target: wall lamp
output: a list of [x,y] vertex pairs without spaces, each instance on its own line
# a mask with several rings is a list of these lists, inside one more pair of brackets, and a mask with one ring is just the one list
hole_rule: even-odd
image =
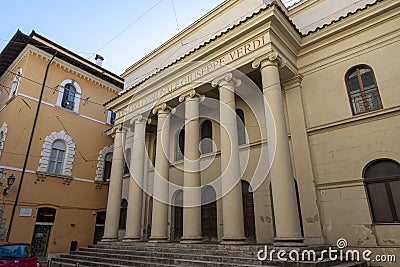
[[[16,179],[16,178],[12,173],[7,179],[7,187],[5,187],[3,191],[3,195],[7,195],[8,194],[11,187],[14,183]],[[4,186],[3,185],[3,180],[5,180],[6,174],[6,172],[5,174],[1,168],[0,170],[0,187]]]

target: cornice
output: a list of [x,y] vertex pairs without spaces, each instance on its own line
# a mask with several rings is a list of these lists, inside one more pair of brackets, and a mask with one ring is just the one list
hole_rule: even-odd
[[[115,93],[119,93],[119,87],[117,90],[117,87],[106,81],[104,81],[85,71],[80,69],[75,66],[60,59],[56,57],[53,61],[52,65],[53,64],[59,67],[64,70],[72,73],[83,79],[88,80],[88,81],[107,89]],[[51,59],[52,55],[49,54],[39,49],[34,46],[29,45],[27,46],[28,52],[27,50],[28,53],[38,57],[47,61]]]
[[[350,38],[364,33],[399,17],[399,12],[397,11],[400,7],[400,2],[391,0],[387,0],[378,5],[370,7],[370,12],[361,12],[354,15],[353,20],[349,23],[341,22],[331,26],[333,28],[328,28],[309,36],[303,38],[303,47],[298,56],[299,62],[311,55],[324,49],[348,40]],[[372,37],[359,43],[356,43],[351,47],[326,55],[306,64],[299,64],[300,71],[304,76],[327,67],[339,63],[384,46],[399,41],[400,33],[400,29],[395,29],[387,32],[382,32],[381,35]]]
[[0,84],[2,84],[7,77],[12,73],[9,72],[15,72],[16,69],[20,64],[26,57],[29,53],[29,49],[30,48],[26,47],[24,49],[5,72],[4,73],[0,78]]
[[[132,96],[132,91],[137,92],[135,89],[141,88],[144,83],[151,79],[152,80],[166,69],[178,63],[192,60],[207,60],[207,56],[221,48],[221,44],[228,39],[235,39],[249,33],[252,30],[257,31],[261,28],[255,25],[266,27],[270,26],[270,21],[265,21],[278,13],[282,14],[287,20],[287,22],[300,37],[301,33],[296,29],[294,24],[289,19],[279,5],[273,2],[267,5],[228,28],[219,34],[201,44],[175,60],[168,65],[156,71],[145,78],[132,85],[116,97],[106,102],[104,105],[109,107],[119,105],[126,101],[125,95]],[[224,48],[235,47],[236,42],[226,42]],[[212,48],[202,53],[197,53],[208,46],[212,46]],[[241,28],[244,24],[248,25],[246,29]],[[231,35],[232,31],[238,33],[237,35]],[[222,42],[215,43],[216,39],[217,40]],[[281,22],[281,20],[274,20],[277,22]],[[265,30],[261,31],[265,33]]]
[[[126,77],[125,76],[134,71],[139,67],[143,65],[143,63],[147,62],[163,53],[167,50],[171,48],[175,45],[179,45],[180,42],[198,29],[198,28],[207,23],[216,17],[218,17],[220,14],[233,6],[238,4],[242,0],[228,0],[230,1],[225,1],[219,5],[191,24],[183,30],[158,47],[150,53],[126,69],[124,73],[120,76]],[[220,30],[223,31],[223,29]]]

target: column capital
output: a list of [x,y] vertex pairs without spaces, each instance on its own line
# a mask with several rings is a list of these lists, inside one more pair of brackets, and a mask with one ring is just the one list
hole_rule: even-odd
[[116,132],[122,132],[123,128],[123,125],[121,124],[115,124],[113,127],[105,131],[106,135],[111,136],[113,139],[115,136]]
[[162,114],[167,114],[171,112],[173,113],[174,112],[174,108],[173,108],[169,106],[164,102],[164,103],[159,104],[154,107],[152,113],[155,114],[159,115]]
[[222,86],[229,85],[236,87],[239,87],[241,84],[241,80],[234,77],[233,76],[232,72],[228,72],[228,73],[223,74],[214,78],[212,82],[211,83],[212,87]]
[[145,123],[148,121],[146,120],[145,120],[142,114],[135,116],[130,119],[130,124],[133,125],[137,123]]
[[196,99],[196,97],[199,97],[202,102],[205,98],[205,96],[203,95],[198,94],[195,89],[192,89],[183,93],[179,96],[179,102],[184,102],[185,100],[188,101]]
[[297,74],[297,75],[283,82],[282,84],[285,91],[289,91],[289,90],[301,87],[301,85],[303,77],[301,74]]
[[281,68],[285,66],[286,64],[285,60],[276,52],[274,51],[269,52],[271,53],[267,53],[267,54],[255,59],[252,63],[252,67],[255,69],[261,68],[261,69],[267,66],[275,66]]

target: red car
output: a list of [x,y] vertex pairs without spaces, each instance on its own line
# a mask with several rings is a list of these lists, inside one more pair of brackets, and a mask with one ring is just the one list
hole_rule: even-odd
[[31,244],[25,243],[0,243],[0,266],[3,267],[42,267],[42,265],[39,261],[35,250]]

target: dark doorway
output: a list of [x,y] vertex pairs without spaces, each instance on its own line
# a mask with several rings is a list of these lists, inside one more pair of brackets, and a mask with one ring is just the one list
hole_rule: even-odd
[[255,223],[254,206],[253,195],[252,189],[250,185],[247,181],[242,181],[242,188],[243,206],[245,234],[248,241],[253,242],[257,241],[256,240]]
[[150,197],[149,201],[147,223],[147,240],[149,240],[151,235],[151,230],[152,218],[153,202],[153,197]]
[[175,202],[174,200],[175,205],[173,209],[174,209],[174,241],[176,242],[180,242],[183,235],[183,192],[184,191],[180,190],[175,193]]
[[36,222],[32,238],[32,244],[35,248],[37,252],[38,257],[41,259],[47,258],[46,257],[47,252],[49,237],[50,239],[51,229],[55,220],[56,210],[52,208],[39,208],[37,214]]
[[202,222],[201,220],[202,226],[202,234],[206,242],[218,242],[217,227],[217,215],[216,194],[214,188],[211,186],[206,186],[202,188],[202,201],[201,214]]
[[106,217],[106,211],[100,211],[102,212],[97,212],[96,218],[95,231],[94,235],[93,244],[97,244],[97,242],[101,241],[102,238],[104,234],[105,221]]

